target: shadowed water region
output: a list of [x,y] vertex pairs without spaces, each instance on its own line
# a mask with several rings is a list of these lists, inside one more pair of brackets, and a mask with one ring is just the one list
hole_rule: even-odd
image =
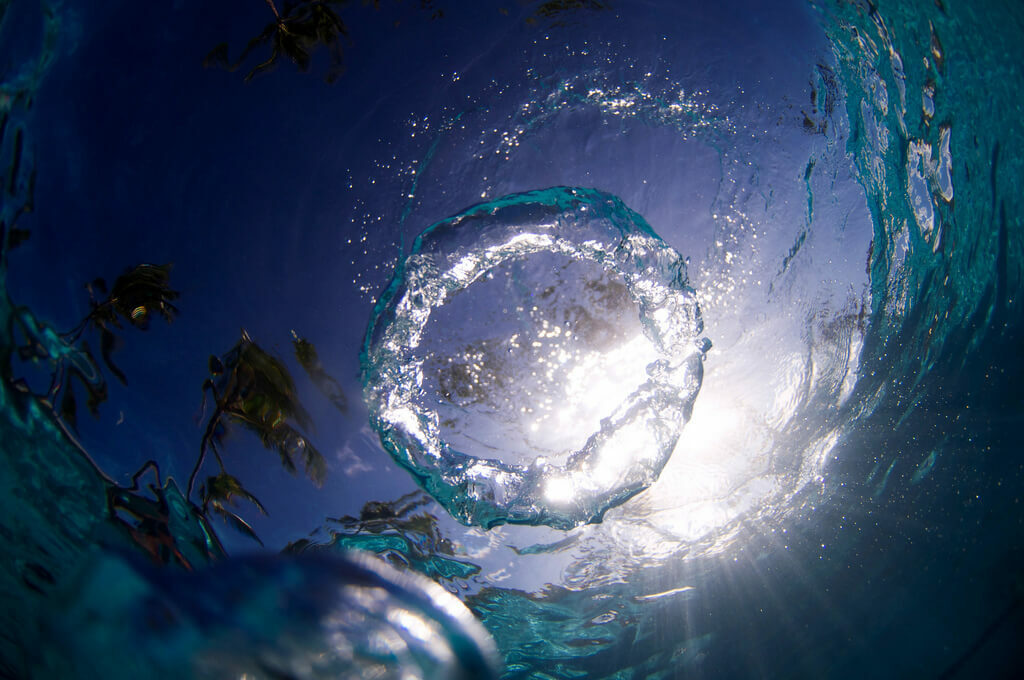
[[548,1],[254,0],[158,3],[0,0],[0,537],[0,677],[490,678],[1013,677],[1020,673],[1024,547],[1019,429],[1022,424],[1022,106],[1024,13],[1016,3]]

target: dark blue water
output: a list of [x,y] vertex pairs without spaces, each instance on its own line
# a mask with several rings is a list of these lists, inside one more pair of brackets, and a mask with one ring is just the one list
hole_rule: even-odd
[[[2,222],[2,589],[0,676],[266,677],[475,677],[485,673],[491,635],[506,678],[825,677],[1015,677],[1024,597],[1021,426],[1021,99],[1024,16],[1015,3],[831,3],[483,2],[278,4],[285,17],[314,6],[335,12],[345,34],[314,51],[306,74],[284,55],[274,69],[245,79],[272,51],[268,43],[233,71],[202,62],[222,42],[231,61],[275,18],[268,3],[88,3],[0,2]],[[622,234],[650,234],[672,257],[583,239],[605,204]],[[399,325],[409,351],[374,355],[382,320]],[[667,313],[650,280],[693,296]],[[353,548],[376,553],[394,569],[350,560]],[[540,217],[523,195],[553,197]],[[672,373],[692,351],[702,369]],[[415,241],[431,224],[447,241]],[[518,246],[497,257],[495,234]],[[554,247],[537,234],[569,234]]]

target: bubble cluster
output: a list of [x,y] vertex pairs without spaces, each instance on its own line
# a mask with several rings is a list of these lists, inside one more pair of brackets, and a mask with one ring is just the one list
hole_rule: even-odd
[[[711,344],[700,336],[703,326],[694,291],[688,286],[684,259],[653,232],[644,220],[615,197],[595,190],[560,187],[510,196],[476,206],[436,224],[420,235],[373,312],[362,356],[364,386],[372,422],[385,448],[460,522],[488,527],[504,523],[541,524],[564,529],[601,520],[604,513],[653,484],[672,452],[701,386],[703,354]],[[576,375],[576,397],[588,392],[587,380],[579,384],[578,376],[593,373],[593,385],[602,379],[588,361],[618,362],[616,356],[651,354],[641,379],[624,387],[618,400],[586,436],[582,446],[566,453],[561,464],[541,454],[531,460],[516,462],[469,453],[445,439],[439,411],[449,396],[426,393],[437,380],[425,373],[431,364],[422,354],[431,315],[501,267],[537,256],[552,256],[590,264],[623,284],[639,319],[639,336],[601,355],[554,348],[546,363],[564,365],[564,375]],[[485,370],[479,351],[461,375],[468,391],[483,389],[481,375],[503,385],[531,379],[521,368],[494,378],[498,369]],[[545,322],[531,332],[540,339],[562,335]],[[465,325],[486,322],[472,314],[450,322]],[[512,332],[505,342],[512,353],[518,346],[520,333]],[[542,291],[567,284],[552,275],[553,287],[540,282]],[[610,389],[588,390],[607,396]],[[535,340],[530,345],[541,349],[545,343]]]

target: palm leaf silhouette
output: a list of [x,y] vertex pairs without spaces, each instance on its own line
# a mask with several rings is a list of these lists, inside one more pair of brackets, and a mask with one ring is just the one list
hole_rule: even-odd
[[[53,368],[49,388],[45,395],[39,395],[72,430],[76,429],[78,412],[75,383],[86,390],[88,397],[87,406],[93,416],[98,416],[98,407],[107,397],[107,385],[89,344],[83,337],[91,328],[99,335],[100,356],[112,374],[122,383],[126,383],[126,376],[114,362],[113,354],[123,342],[117,332],[122,329],[124,321],[141,330],[148,329],[150,316],[157,314],[170,322],[178,312],[172,302],[180,295],[170,287],[169,278],[172,265],[141,264],[127,270],[117,278],[109,293],[104,279],[97,279],[87,286],[90,293],[91,311],[71,331],[58,333],[47,324],[38,320],[27,307],[18,307],[13,316],[14,326],[21,331],[25,343],[16,348],[22,361],[49,362]],[[97,294],[107,296],[97,301]]]
[[296,358],[305,370],[310,379],[320,392],[342,413],[347,412],[347,399],[339,382],[325,371],[315,347],[311,342],[298,336],[294,330],[292,331],[294,352]]
[[[223,357],[210,357],[211,378],[204,383],[204,393],[211,394],[215,405],[214,411],[207,423],[200,447],[200,453],[189,481],[188,496],[192,493],[196,479],[208,452],[212,451],[220,466],[222,475],[227,475],[219,448],[231,425],[239,425],[257,435],[264,446],[278,453],[283,467],[294,474],[301,465],[308,477],[319,487],[326,477],[327,465],[323,456],[309,440],[294,427],[292,422],[307,430],[311,425],[310,417],[299,401],[294,382],[287,368],[281,361],[258,346],[243,329],[241,340]],[[231,485],[216,488],[235,489]],[[240,495],[236,489],[228,495]]]
[[151,315],[157,314],[170,323],[178,312],[172,301],[179,297],[179,293],[171,288],[169,281],[172,264],[159,265],[141,264],[127,270],[116,279],[106,298],[96,301],[96,292],[106,293],[107,289],[104,279],[96,279],[88,286],[92,304],[92,310],[75,329],[63,335],[68,342],[77,342],[88,328],[94,328],[100,335],[101,356],[109,369],[122,383],[126,383],[126,377],[113,361],[112,353],[121,346],[121,340],[114,332],[123,328],[122,319],[139,330],[148,330]]
[[526,23],[532,25],[542,21],[551,22],[551,26],[566,26],[566,16],[581,11],[595,11],[611,9],[611,4],[606,0],[550,0],[539,5],[531,17],[527,18]]
[[341,40],[348,35],[346,25],[331,7],[345,4],[346,0],[302,0],[286,3],[283,12],[279,12],[273,0],[265,0],[274,15],[274,20],[264,28],[260,34],[251,39],[237,60],[230,62],[228,45],[224,42],[212,50],[204,61],[204,66],[218,66],[233,71],[241,67],[254,52],[270,45],[270,55],[251,69],[245,77],[246,83],[257,75],[276,66],[282,56],[292,61],[303,73],[309,70],[312,52],[321,47],[325,47],[329,53],[330,65],[324,80],[331,83],[342,73],[343,53]]
[[95,300],[95,292],[107,293],[104,279],[96,279],[88,287],[93,298],[93,309],[78,327],[67,335],[73,336],[78,335],[88,326],[104,329],[110,326],[121,328],[121,318],[142,331],[148,329],[149,321],[153,314],[158,314],[168,322],[172,321],[178,311],[172,302],[179,297],[179,293],[171,288],[169,282],[172,265],[141,264],[127,270],[116,279],[107,297],[100,301]]
[[262,546],[264,544],[249,524],[230,508],[236,505],[236,499],[241,499],[249,502],[256,506],[262,514],[267,515],[266,510],[257,498],[242,486],[240,480],[224,472],[213,477],[209,477],[200,490],[204,513],[208,514],[212,512],[223,518],[235,529],[255,540]]

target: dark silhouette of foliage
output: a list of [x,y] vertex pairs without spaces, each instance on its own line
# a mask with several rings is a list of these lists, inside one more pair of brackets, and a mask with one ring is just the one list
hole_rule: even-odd
[[306,429],[311,427],[310,418],[299,401],[291,374],[282,362],[259,347],[243,329],[241,340],[223,357],[211,356],[209,362],[211,377],[204,382],[204,405],[207,394],[213,398],[214,410],[207,422],[201,442],[199,455],[189,481],[187,497],[191,497],[197,477],[208,453],[213,453],[220,467],[220,475],[209,478],[202,492],[204,506],[228,520],[235,528],[258,540],[250,526],[224,506],[237,497],[253,503],[265,513],[259,501],[227,473],[220,449],[230,426],[239,425],[257,435],[265,447],[277,451],[284,468],[295,475],[301,463],[307,476],[318,486],[322,485],[327,472],[326,459],[291,423]]
[[111,356],[121,343],[114,331],[123,329],[122,319],[139,330],[148,330],[151,315],[158,314],[169,323],[173,320],[178,310],[172,303],[180,294],[169,287],[171,265],[140,264],[128,270],[116,279],[106,298],[96,301],[96,293],[107,294],[106,282],[101,278],[95,279],[88,287],[93,309],[74,330],[65,335],[70,342],[77,341],[87,329],[92,328],[99,334],[102,358],[110,370],[122,383],[126,383],[126,377],[114,363]]
[[236,506],[236,499],[241,499],[249,502],[256,506],[262,514],[267,515],[266,510],[257,498],[243,487],[239,479],[223,472],[213,477],[209,477],[206,482],[200,489],[200,495],[202,499],[204,514],[208,515],[212,512],[220,516],[237,530],[255,540],[262,546],[263,544],[250,525],[227,506]]
[[526,20],[527,24],[535,24],[541,21],[551,22],[555,26],[565,25],[565,15],[583,10],[595,11],[602,10],[607,10],[611,8],[610,3],[606,0],[550,0],[541,4],[535,11],[533,15]]
[[[311,429],[310,417],[298,399],[294,382],[284,363],[258,347],[243,330],[242,338],[224,357],[210,356],[210,378],[204,382],[204,400],[211,395],[216,407],[205,428],[196,465],[189,480],[186,499],[190,498],[207,453],[212,451],[220,467],[219,474],[208,478],[200,491],[202,507],[194,509],[203,523],[212,513],[221,517],[232,527],[260,542],[254,531],[233,509],[239,499],[250,502],[266,515],[263,505],[234,477],[227,473],[220,449],[231,425],[240,425],[259,436],[264,446],[278,452],[282,465],[294,475],[300,466],[318,487],[326,478],[327,464],[322,455],[297,428]],[[86,390],[88,410],[95,416],[108,395],[107,384],[85,336],[90,333],[98,335],[102,361],[123,384],[127,378],[112,358],[121,341],[119,334],[127,325],[147,331],[152,317],[159,316],[170,322],[179,313],[173,302],[180,295],[170,287],[171,265],[142,264],[124,271],[109,289],[102,278],[88,284],[92,311],[72,330],[62,334],[37,319],[27,307],[15,308],[11,317],[14,328],[21,331],[22,342],[16,349],[22,361],[49,362],[53,369],[46,394],[35,395],[56,414],[66,433],[77,428],[78,408],[75,388]],[[170,534],[159,522],[166,505],[166,487],[149,485],[156,501],[137,494],[137,478],[149,467],[143,466],[129,490],[114,484],[108,502],[112,517],[129,530],[130,537],[152,555],[159,547],[165,559]],[[341,410],[347,406],[340,384],[325,372],[313,345],[293,333],[296,356],[318,388]],[[8,370],[4,375],[20,392],[31,392],[25,380],[13,380]],[[125,512],[136,519],[130,522],[124,519]]]
[[[198,457],[184,497],[170,479],[161,484],[158,466],[151,460],[135,474],[131,487],[121,487],[103,472],[72,437],[72,441],[109,484],[107,503],[111,519],[141,548],[162,564],[174,562],[189,569],[191,563],[174,539],[172,504],[184,508],[201,526],[213,553],[185,551],[204,560],[222,551],[206,520],[212,513],[221,517],[231,526],[262,544],[254,529],[233,510],[239,500],[250,502],[265,515],[263,504],[226,470],[220,449],[231,425],[240,425],[259,436],[264,446],[278,452],[283,466],[295,475],[300,464],[311,481],[321,486],[328,469],[324,457],[295,426],[308,430],[313,424],[298,398],[292,375],[280,360],[261,349],[243,330],[241,339],[226,355],[209,357],[210,378],[203,383],[204,401],[211,395],[216,407],[205,427]],[[140,264],[123,272],[109,289],[102,278],[88,284],[92,311],[70,331],[60,334],[25,307],[12,309],[11,324],[23,337],[16,349],[22,361],[49,362],[53,368],[47,393],[33,396],[59,416],[56,421],[70,437],[76,426],[78,411],[75,388],[86,389],[88,410],[95,416],[108,395],[107,384],[85,337],[89,333],[98,334],[103,363],[124,384],[127,379],[111,356],[120,343],[119,333],[127,325],[146,331],[154,315],[171,322],[179,311],[172,302],[180,295],[170,287],[170,265]],[[293,334],[296,357],[314,383],[338,409],[347,407],[341,385],[325,372],[313,344]],[[219,473],[206,479],[200,490],[201,508],[190,502],[198,473],[211,450],[220,466]],[[150,469],[156,473],[156,484],[147,484],[151,498],[139,492],[139,478]],[[25,379],[14,379],[8,366],[3,375],[21,393],[32,394]]]
[[[349,0],[292,0],[285,2],[280,12],[274,0],[264,0],[275,18],[258,35],[251,39],[239,57],[232,62],[228,43],[218,44],[205,58],[202,64],[206,67],[219,67],[233,72],[242,67],[253,53],[269,45],[270,52],[266,59],[253,67],[243,79],[248,83],[253,77],[270,70],[284,57],[293,62],[302,73],[309,70],[313,53],[323,46],[329,55],[329,66],[324,78],[327,83],[333,83],[344,71],[343,42],[349,35],[347,27],[336,9],[349,4]],[[435,6],[434,0],[418,0],[419,10],[428,13],[433,21],[442,18],[445,11]],[[379,10],[381,6],[380,0],[362,0],[362,5],[370,5]],[[395,20],[395,26],[402,22]]]
[[[301,72],[307,72],[310,67],[313,53],[324,47],[329,55],[329,65],[324,78],[327,83],[334,83],[344,70],[343,41],[349,37],[348,27],[338,13],[338,9],[349,4],[349,0],[287,0],[280,11],[274,0],[264,0],[273,15],[273,20],[255,37],[250,40],[238,58],[232,61],[228,43],[219,43],[203,60],[204,67],[218,67],[233,72],[241,68],[254,53],[269,46],[269,55],[249,70],[244,79],[247,83],[255,76],[273,69],[283,57],[294,63]],[[611,10],[611,3],[607,0],[549,0],[540,4],[525,23],[533,25],[563,26],[567,24],[567,15],[581,11]],[[435,0],[418,0],[418,10],[428,13],[432,20],[442,19],[446,13],[435,4]],[[362,5],[370,5],[379,10],[382,4],[380,0],[363,0]],[[509,15],[508,8],[498,8],[502,14]],[[395,20],[396,27],[402,22]]]
[[[135,327],[144,330],[148,328],[150,314],[158,313],[168,322],[172,321],[178,311],[171,301],[178,298],[179,293],[169,287],[171,264],[161,265],[140,264],[128,270],[116,279],[108,297],[95,305],[88,318],[93,324],[102,328],[108,323],[120,328],[119,317],[123,317]],[[103,279],[97,279],[91,284],[101,292],[106,292],[106,285]]]
[[329,52],[330,64],[325,80],[331,84],[343,71],[343,53],[341,40],[349,34],[345,25],[333,8],[345,4],[347,0],[301,0],[285,3],[283,12],[279,12],[273,0],[265,0],[275,19],[257,36],[250,41],[237,60],[230,62],[227,42],[219,45],[204,59],[204,66],[218,66],[233,71],[241,67],[253,52],[269,44],[271,53],[268,58],[254,67],[245,77],[246,83],[257,75],[274,67],[282,56],[288,58],[303,72],[309,71],[311,52],[323,46]]
[[[124,385],[127,378],[113,360],[113,353],[122,343],[119,334],[125,322],[140,330],[148,330],[151,315],[157,314],[170,323],[178,311],[171,301],[180,295],[169,286],[170,265],[141,264],[127,270],[117,278],[108,295],[104,279],[97,279],[88,285],[92,310],[73,330],[59,334],[37,318],[24,306],[15,310],[14,319],[23,336],[23,343],[16,348],[22,361],[47,361],[53,365],[51,384],[45,395],[38,395],[52,408],[59,402],[59,415],[72,429],[76,429],[77,419],[76,383],[88,393],[87,407],[93,416],[98,416],[98,407],[108,396],[107,386],[90,347],[84,336],[89,330],[98,335],[101,356],[109,371]],[[97,293],[107,296],[97,301]]]
[[[61,333],[39,320],[29,307],[14,307],[9,318],[11,338],[22,337],[15,348],[20,360],[48,364],[52,367],[49,387],[44,394],[34,394],[24,377],[15,378],[7,355],[4,359],[1,375],[14,390],[53,414],[52,422],[67,437],[67,441],[95,471],[105,486],[107,515],[114,532],[120,532],[158,564],[174,564],[187,569],[207,564],[224,556],[223,548],[201,510],[187,501],[171,479],[162,480],[157,464],[150,460],[135,473],[130,486],[122,486],[104,472],[73,435],[77,417],[75,387],[84,388],[88,395],[88,409],[98,416],[98,407],[107,397],[107,384],[84,336],[91,331],[99,335],[104,360],[111,371],[124,382],[124,375],[111,359],[117,332],[127,323],[142,331],[148,329],[150,316],[156,313],[170,322],[178,311],[171,302],[179,296],[169,285],[170,264],[161,266],[143,264],[127,270],[115,282],[108,295],[105,282],[100,278],[90,283],[91,311],[73,330]],[[140,479],[148,472],[155,473],[155,481],[140,489]],[[97,293],[106,296],[98,300]]]
[[315,347],[312,343],[298,336],[293,329],[293,345],[296,358],[318,390],[342,413],[347,412],[347,400],[343,390],[337,380],[328,374],[323,367]]

